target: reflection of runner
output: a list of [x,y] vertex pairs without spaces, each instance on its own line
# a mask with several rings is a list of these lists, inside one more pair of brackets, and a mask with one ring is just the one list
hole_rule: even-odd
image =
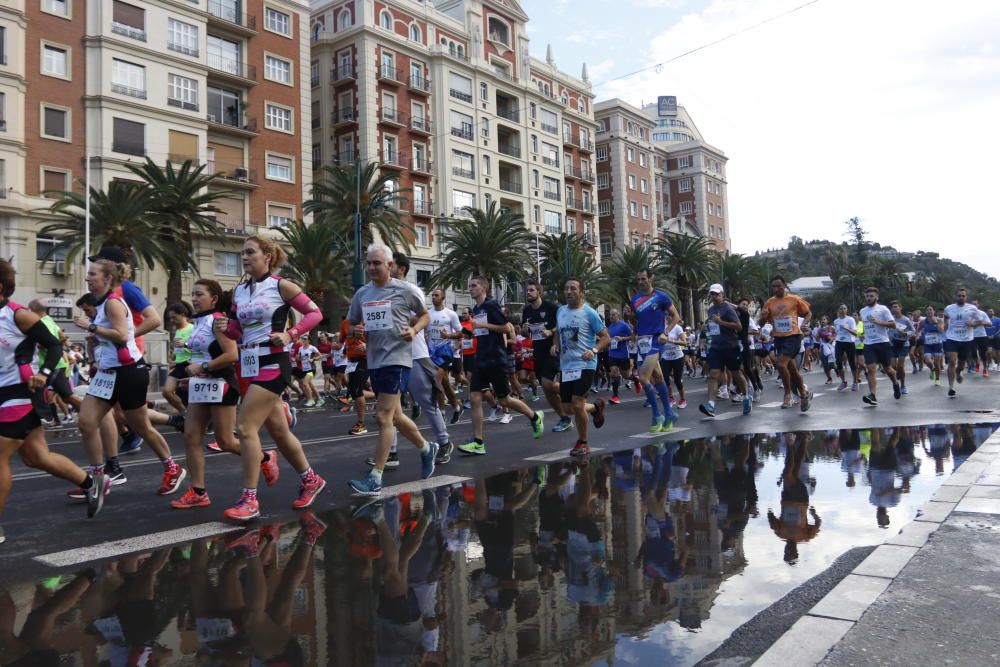
[[749,517],[758,515],[757,504],[758,497],[754,475],[756,468],[756,449],[747,435],[736,435],[727,443],[710,442],[710,451],[714,466],[714,481],[718,499],[717,516],[722,535],[722,551],[734,549],[749,523]]
[[860,436],[858,429],[840,429],[838,439],[838,446],[840,450],[841,464],[841,470],[846,474],[846,487],[856,487],[856,476],[862,472],[865,458],[860,451],[861,447]]
[[895,487],[895,479],[898,463],[897,452],[894,445],[897,438],[898,429],[891,434],[891,440],[886,442],[881,429],[872,429],[872,448],[870,454],[868,476],[870,487],[869,502],[876,507],[876,518],[878,526],[886,529],[891,521],[887,509],[898,506],[900,499],[900,490]]
[[[79,599],[91,587],[92,573],[88,571],[78,575],[41,604],[30,612],[19,633],[15,634],[17,610],[10,593],[6,591],[0,592],[0,652],[6,665],[13,667],[35,667],[41,665],[60,665],[61,661],[59,651],[53,647],[62,644],[55,632],[57,620],[75,607]],[[75,631],[73,625],[64,625],[59,629]]]
[[[784,561],[793,565],[798,559],[798,544],[810,541],[819,533],[821,521],[814,508],[809,506],[809,493],[808,480],[801,479],[801,469],[805,459],[808,436],[805,432],[785,434],[787,451],[781,480],[782,486],[780,516],[776,516],[770,509],[768,513],[769,524],[776,536],[785,541]],[[815,523],[809,524],[809,516]]]

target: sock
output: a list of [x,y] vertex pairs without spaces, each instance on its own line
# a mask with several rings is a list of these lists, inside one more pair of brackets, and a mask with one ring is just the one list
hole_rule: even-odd
[[710,408],[714,409],[715,405],[715,404],[714,400],[709,400],[707,403]]
[[[242,493],[242,499],[250,501],[257,501],[257,488],[248,488],[244,487]],[[204,488],[201,492],[204,493]]]
[[390,454],[393,454],[398,452],[398,443],[394,442],[391,446],[390,450]]
[[174,469],[178,465],[173,461],[172,457],[168,456],[167,458],[161,460],[165,470],[169,471]]
[[474,440],[477,444],[482,445],[483,445],[484,442],[482,438],[474,438]]
[[647,383],[643,388],[650,404],[654,419],[658,418],[661,416],[657,402],[657,397],[655,388]]
[[423,454],[427,452],[429,448],[426,440],[424,440],[421,445],[417,448],[420,453]]
[[380,484],[382,480],[382,470],[376,469],[378,468],[373,468],[370,472],[370,476],[374,479]]
[[611,383],[614,398],[619,396],[619,390],[621,382],[620,379],[616,378]]
[[300,479],[304,482],[308,482],[312,480],[316,476],[311,466],[304,471],[300,473]]
[[[205,495],[206,491],[207,490],[203,487],[198,487],[192,486],[191,488],[196,494],[200,496]],[[246,493],[246,489],[244,489],[244,493]],[[256,491],[254,491],[254,495],[256,495]]]
[[88,490],[92,487],[94,482],[92,477],[89,475],[87,475],[84,481],[80,484],[80,488],[84,490]]
[[102,475],[104,474],[104,467],[101,463],[97,465],[91,466],[91,476]]
[[655,384],[654,388],[657,395],[658,395],[663,406],[663,413],[668,418],[673,418],[673,412],[670,406],[668,386],[667,386],[665,381]]
[[105,468],[111,470],[119,470],[120,466],[118,456],[113,456],[106,459]]

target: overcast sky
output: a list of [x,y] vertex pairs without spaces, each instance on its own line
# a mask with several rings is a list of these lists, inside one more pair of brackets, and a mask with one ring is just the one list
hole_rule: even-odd
[[824,0],[659,69],[623,79],[617,77],[670,58],[803,4],[804,0],[524,0],[533,55],[544,58],[546,43],[552,43],[556,65],[576,75],[586,60],[599,99],[618,97],[637,105],[670,93],[688,108],[704,137],[728,154],[729,214],[734,251],[745,253],[785,245],[791,235],[843,241],[844,219],[859,215],[873,240],[903,250],[931,250],[1000,277],[1000,221],[992,193],[998,191],[1000,128],[1000,0]]

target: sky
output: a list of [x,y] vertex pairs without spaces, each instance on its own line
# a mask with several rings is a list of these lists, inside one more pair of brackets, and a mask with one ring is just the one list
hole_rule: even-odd
[[791,10],[806,0],[524,0],[521,6],[531,18],[528,29],[532,55],[545,59],[546,44],[551,44],[556,65],[577,77],[586,61],[598,100],[617,97],[633,104],[655,101],[657,95],[677,95],[707,141],[726,152],[732,251],[746,254],[786,245],[789,238],[846,240],[844,220],[860,217],[872,240],[905,251],[934,251],[1000,277],[1000,219],[989,198],[1000,177],[1000,1],[996,0],[822,0],[656,69],[620,78]]

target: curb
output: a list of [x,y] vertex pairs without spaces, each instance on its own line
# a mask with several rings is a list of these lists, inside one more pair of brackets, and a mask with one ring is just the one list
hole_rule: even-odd
[[[1000,488],[1000,429],[998,429],[955,471],[944,481],[929,501],[924,504],[913,521],[905,525],[897,535],[889,537],[783,635],[753,664],[762,667],[786,667],[790,665],[815,665],[824,659],[829,652],[853,627],[908,563],[926,544],[929,538],[953,512],[1000,514],[1000,503],[994,499]],[[979,488],[993,489],[992,493]]]

